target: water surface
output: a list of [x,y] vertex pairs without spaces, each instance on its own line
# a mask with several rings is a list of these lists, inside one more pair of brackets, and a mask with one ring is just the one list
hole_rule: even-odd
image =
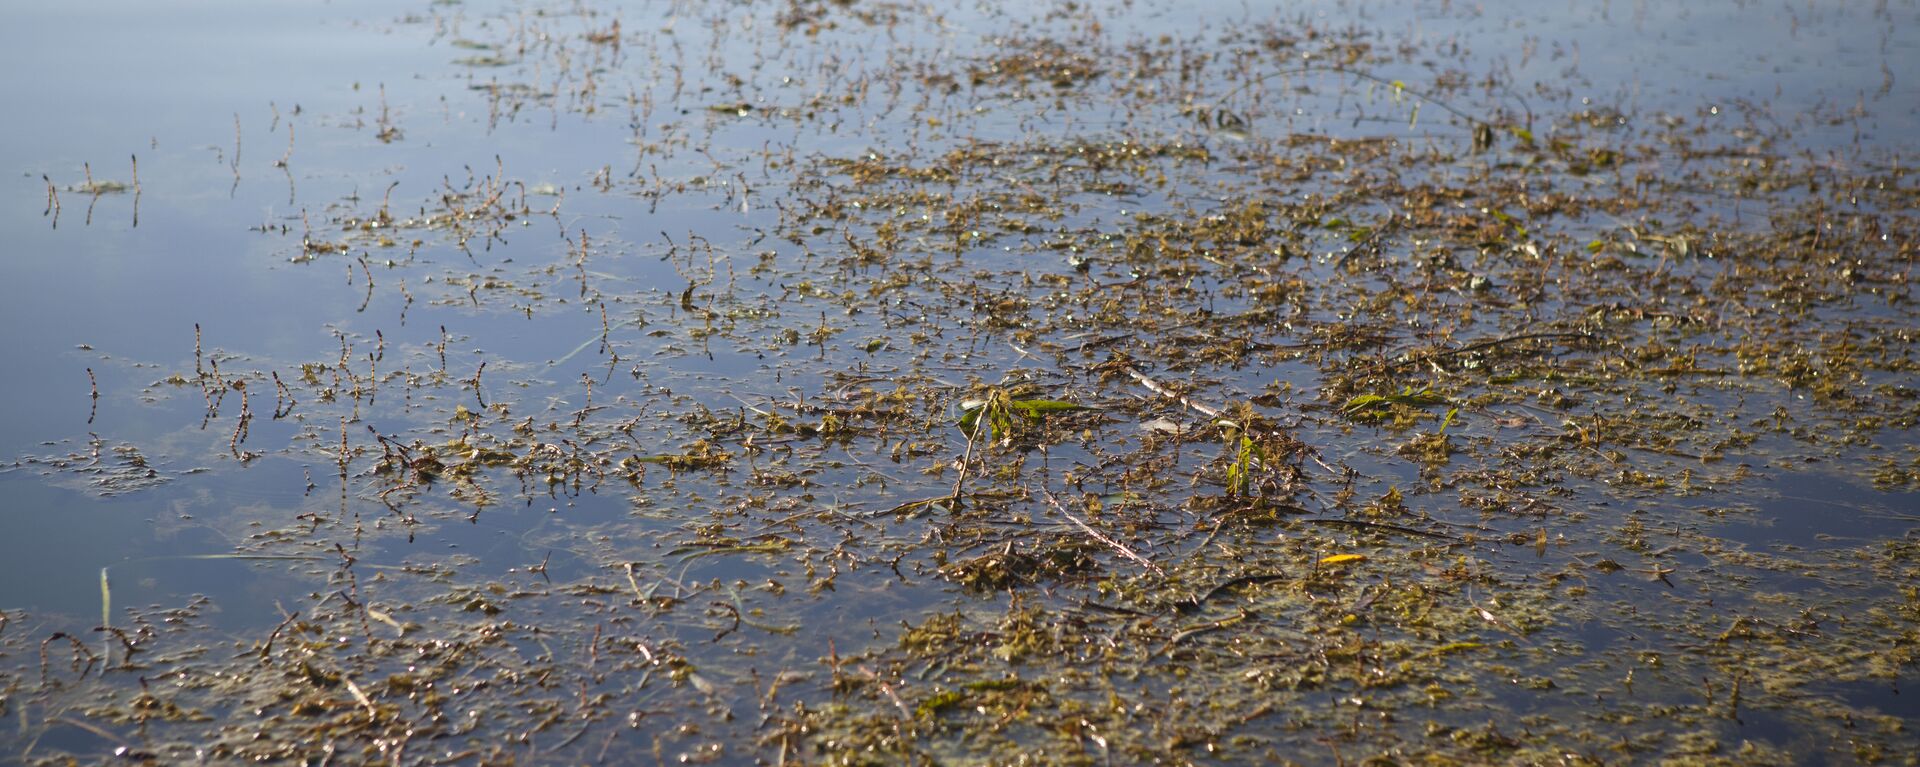
[[10,361],[0,387],[0,706],[9,758],[467,761],[984,763],[1021,754],[1043,763],[1363,760],[1871,762],[1913,752],[1917,458],[1911,286],[1920,4],[1698,2],[923,5],[889,3],[117,5],[22,7],[0,35],[0,97],[20,119],[2,144],[0,320]]

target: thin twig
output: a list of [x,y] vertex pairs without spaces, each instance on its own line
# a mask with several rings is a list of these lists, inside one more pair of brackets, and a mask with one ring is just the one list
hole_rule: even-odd
[[1309,523],[1330,526],[1339,526],[1383,530],[1413,536],[1449,540],[1460,540],[1459,536],[1443,533],[1422,530],[1414,528],[1390,524],[1347,519],[1327,518],[1314,518],[1302,520]]
[[1522,341],[1550,339],[1587,339],[1593,336],[1588,332],[1541,332],[1517,334],[1473,343],[1457,348],[1435,352],[1417,357],[1406,357],[1387,366],[1386,370],[1390,371],[1403,367],[1468,354]]
[[1230,99],[1245,92],[1252,87],[1277,78],[1316,73],[1334,73],[1355,77],[1391,87],[1419,101],[1431,104],[1476,126],[1491,125],[1489,121],[1475,117],[1437,98],[1406,86],[1404,82],[1389,79],[1360,70],[1339,66],[1309,66],[1273,72],[1242,84],[1215,100],[1212,105],[1216,109],[1224,108],[1224,103]]
[[1174,400],[1183,406],[1205,415],[1210,418],[1218,418],[1222,410],[1195,401],[1168,388],[1129,365],[1125,369],[1127,373],[1143,386],[1155,393]]
[[1124,545],[1105,535],[1078,518],[1062,505],[1050,491],[1042,487],[1041,491],[1044,497],[1059,513],[1094,539],[1114,549],[1124,557],[1141,565],[1157,575],[1164,576],[1165,572],[1157,565]]
[[[1183,406],[1212,418],[1218,419],[1223,411],[1219,408],[1195,401],[1168,388],[1131,366],[1126,366],[1125,371],[1142,385],[1155,393],[1174,400]],[[1303,451],[1308,458],[1330,474],[1337,475],[1344,475],[1344,473],[1323,461],[1315,450],[1308,448]]]

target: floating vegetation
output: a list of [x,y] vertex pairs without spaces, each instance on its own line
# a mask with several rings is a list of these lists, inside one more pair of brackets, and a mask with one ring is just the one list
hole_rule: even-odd
[[962,400],[960,406],[963,411],[957,425],[972,438],[978,436],[984,424],[988,436],[995,440],[1011,441],[1023,422],[1036,422],[1051,414],[1066,413],[1091,409],[1086,406],[1064,401],[1041,399],[1015,399],[1008,390],[991,386],[981,398]]
[[1194,27],[1170,4],[933,10],[890,3],[784,2],[685,8],[645,19],[582,5],[435,6],[399,29],[444,49],[399,108],[336,140],[431,169],[332,168],[335,197],[257,226],[276,299],[324,304],[340,321],[260,342],[231,320],[196,328],[192,348],[85,349],[101,428],[158,431],[16,462],[17,472],[162,509],[218,509],[174,516],[234,550],[188,554],[300,583],[133,600],[167,583],[93,565],[108,615],[0,612],[0,703],[22,761],[758,764],[1907,763],[1920,748],[1902,692],[1920,680],[1920,529],[1908,503],[1920,481],[1913,266],[1920,219],[1904,145],[1816,143],[1846,116],[1783,124],[1762,104],[1701,113],[1526,74],[1437,37],[1294,14]]
[[11,470],[34,470],[55,484],[79,487],[90,493],[105,497],[135,492],[164,485],[173,479],[174,472],[165,472],[150,463],[145,454],[134,444],[110,444],[96,435],[91,435],[85,448],[62,453],[20,458],[7,468]]

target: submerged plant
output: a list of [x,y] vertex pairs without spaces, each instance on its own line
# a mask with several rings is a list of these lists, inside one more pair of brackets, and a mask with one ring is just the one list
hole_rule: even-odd
[[1284,498],[1299,489],[1298,464],[1305,447],[1270,420],[1261,415],[1248,403],[1238,403],[1221,412],[1214,422],[1225,436],[1226,467],[1224,481],[1227,496],[1238,498]]
[[1003,443],[1012,441],[1031,425],[1050,415],[1094,409],[1087,406],[1068,401],[1033,398],[1016,398],[1015,390],[994,386],[986,389],[982,397],[962,401],[962,414],[957,424],[971,439],[977,438],[983,426],[992,440]]

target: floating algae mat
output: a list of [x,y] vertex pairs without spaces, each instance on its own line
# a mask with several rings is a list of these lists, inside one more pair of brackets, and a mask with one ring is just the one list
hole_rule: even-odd
[[[208,19],[123,8],[138,38],[57,9],[36,11],[5,96],[36,118],[0,154],[15,168],[9,232],[0,568],[0,755],[21,763],[594,764],[1913,764],[1920,751],[1920,387],[1914,278],[1920,187],[1909,176],[1920,128],[1920,5],[1874,4],[1414,3],[920,5],[862,0],[620,5],[589,0],[229,9]],[[46,48],[67,29],[101,35],[84,59]]]

